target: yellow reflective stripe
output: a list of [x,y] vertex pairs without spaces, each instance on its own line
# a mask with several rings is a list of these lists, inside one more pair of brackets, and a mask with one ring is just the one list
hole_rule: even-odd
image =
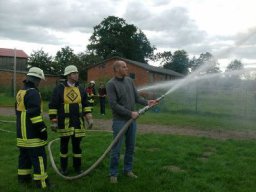
[[37,117],[30,118],[30,119],[33,124],[38,123],[43,121],[43,120],[42,116],[35,116]]
[[[68,117],[65,117],[64,124],[65,129],[69,128],[69,124],[70,122]],[[70,110],[69,109],[69,104],[64,104],[64,112],[65,114],[69,114]]]
[[35,138],[37,139],[26,139],[26,140],[19,138],[17,138],[17,146],[20,147],[34,147],[43,146],[47,144],[47,141],[46,141],[39,139]]
[[40,171],[41,175],[45,173],[45,170],[43,158],[42,156],[37,157],[39,158],[39,163]]
[[18,169],[18,175],[28,175],[32,174],[32,169]]
[[81,128],[83,129],[75,129],[75,137],[83,137],[87,134],[84,133],[86,133],[85,128]]
[[68,129],[69,128],[70,120],[69,118],[65,118],[64,123],[65,130],[66,129]]
[[83,104],[79,103],[79,113],[82,113],[82,105]]
[[80,117],[80,127],[81,129],[85,129],[84,120],[83,116],[81,119]]
[[57,115],[57,109],[49,109],[48,114],[51,115]]
[[64,111],[65,113],[69,113],[70,109],[69,111],[69,104],[64,104]]
[[85,133],[85,129],[75,129],[75,133]]
[[[46,188],[47,185],[46,184],[45,180],[48,176],[47,173],[45,173],[44,161],[42,156],[37,157],[39,158],[39,163],[41,179],[39,180],[41,180],[41,184],[42,188]],[[39,178],[37,174],[36,177],[34,174],[34,178],[35,177]]]
[[43,128],[41,131],[41,132],[46,131],[46,128]]
[[71,128],[62,129],[58,129],[58,132],[62,133],[67,132],[74,132],[74,127],[69,127]]
[[43,180],[47,179],[48,176],[47,173],[42,173],[44,174],[34,174],[33,177],[34,175],[34,180]]
[[64,136],[65,135],[69,136],[72,135],[73,135],[74,131],[74,127],[69,127],[71,128],[60,129],[56,130],[59,131],[57,132]]
[[26,128],[26,112],[21,112],[21,136],[23,139],[27,139]]
[[88,102],[90,103],[94,103],[94,100],[93,99],[89,99]]
[[68,133],[59,133],[60,136],[71,136],[75,133],[71,132],[66,132]]
[[38,180],[37,181],[39,180],[41,183],[42,188],[46,188],[47,185],[46,184],[45,180],[46,180],[48,176],[46,172],[45,171],[44,160],[42,156],[40,156],[38,157],[40,172],[40,174],[34,174],[34,180]]
[[16,105],[17,112],[18,111],[26,111],[24,103],[24,98],[26,94],[26,91],[28,90],[19,90],[16,96],[17,107]]
[[73,154],[73,157],[80,158],[82,157],[82,154]]
[[91,107],[84,107],[84,112],[91,112]]
[[60,136],[70,136],[74,134],[74,127],[69,127],[71,128],[59,129],[57,130]]
[[60,153],[60,157],[65,158],[69,157],[68,156],[68,154],[64,154]]

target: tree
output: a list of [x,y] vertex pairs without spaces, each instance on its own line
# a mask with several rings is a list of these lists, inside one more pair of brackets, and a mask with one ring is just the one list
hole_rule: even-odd
[[226,68],[226,71],[229,71],[240,70],[244,68],[243,64],[240,62],[242,61],[236,60],[232,61],[230,63]]
[[161,66],[166,65],[168,63],[172,62],[172,56],[173,56],[171,52],[172,51],[165,51],[161,53],[157,53],[153,56],[152,60],[155,61],[159,61]]
[[[241,61],[237,60],[232,60],[234,61],[231,61],[229,65],[226,68],[225,72],[231,72],[228,75],[229,78],[236,79],[242,79],[240,78],[246,79],[250,79],[250,74],[245,72],[244,73],[242,72],[236,72],[243,69],[244,69],[244,67]],[[235,72],[232,72],[233,71]]]
[[182,50],[178,50],[173,53],[172,58],[170,54],[170,53],[171,52],[163,54],[166,56],[163,58],[166,58],[170,61],[165,61],[167,62],[163,65],[164,67],[164,68],[172,70],[182,74],[186,74],[188,73],[189,59],[187,54],[186,51]]
[[38,67],[42,69],[46,74],[51,74],[52,72],[52,57],[47,54],[49,53],[45,53],[41,48],[41,50],[35,51],[32,52],[28,60],[28,66],[31,67]]
[[146,60],[152,56],[155,48],[151,46],[147,38],[143,32],[132,24],[127,24],[124,19],[113,16],[109,16],[103,20],[100,24],[94,27],[94,31],[92,35],[89,39],[90,43],[87,47],[89,51],[105,59],[115,56],[125,57],[125,58],[142,62],[146,62]]
[[202,70],[201,73],[219,73],[220,71],[219,67],[219,63],[215,60],[211,53],[207,52],[205,53],[201,53],[198,59],[194,58],[189,63],[192,70],[193,71],[198,70],[196,69],[200,69]]
[[81,79],[86,80],[87,80],[87,68],[91,65],[98,63],[103,60],[102,59],[102,58],[97,55],[93,54],[95,53],[86,52],[84,53],[80,53],[77,55],[80,61],[80,65],[77,67],[80,69],[79,72]]
[[64,72],[65,67],[69,65],[73,65],[77,66],[78,70],[80,70],[82,66],[81,67],[81,62],[78,56],[74,54],[73,50],[68,46],[64,48],[60,48],[62,49],[56,53],[55,60],[55,64],[54,68],[57,73],[57,74],[62,75]]

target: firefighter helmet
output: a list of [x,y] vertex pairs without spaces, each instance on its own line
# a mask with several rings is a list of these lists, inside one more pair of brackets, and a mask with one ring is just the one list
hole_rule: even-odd
[[37,67],[31,67],[28,72],[27,75],[28,76],[30,76],[37,77],[37,78],[45,80],[45,78],[43,70]]
[[91,80],[93,81],[90,81],[90,85],[91,84],[95,85],[95,81]]
[[66,76],[70,74],[71,73],[78,72],[78,71],[77,67],[73,65],[70,65],[66,67],[64,71],[64,76]]

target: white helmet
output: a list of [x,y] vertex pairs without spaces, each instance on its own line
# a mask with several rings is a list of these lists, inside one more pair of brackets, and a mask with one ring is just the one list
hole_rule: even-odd
[[27,75],[27,76],[31,76],[39,78],[45,80],[45,78],[43,70],[37,67],[31,67],[28,72]]
[[90,81],[90,84],[94,84],[95,86],[95,81],[91,80],[93,81]]
[[66,67],[64,71],[64,76],[70,75],[69,74],[74,72],[78,72],[78,71],[77,67],[73,65],[70,65]]

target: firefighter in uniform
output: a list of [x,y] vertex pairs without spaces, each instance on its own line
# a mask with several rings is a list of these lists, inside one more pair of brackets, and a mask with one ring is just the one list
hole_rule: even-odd
[[96,81],[90,81],[88,87],[86,88],[86,92],[88,97],[88,101],[91,108],[91,110],[93,110],[94,102],[95,97],[94,99],[95,95],[96,97],[95,82]]
[[43,121],[41,104],[41,97],[38,88],[41,79],[45,79],[44,75],[43,70],[37,67],[33,67],[29,69],[27,75],[26,80],[23,81],[24,85],[23,89],[19,90],[16,96],[16,101],[15,105],[16,113],[17,140],[17,144],[20,152],[18,162],[18,179],[19,183],[30,183],[32,179],[32,165],[33,167],[33,178],[38,188],[45,188],[49,187],[48,176],[46,170],[47,165],[47,161],[45,149],[45,145],[47,144],[47,132],[46,127]]
[[81,140],[85,135],[85,130],[84,117],[89,125],[92,126],[92,119],[91,108],[88,106],[87,95],[83,89],[78,86],[78,72],[77,67],[73,65],[70,65],[65,68],[64,73],[66,80],[55,87],[51,100],[49,104],[49,115],[51,122],[51,127],[53,131],[57,131],[60,135],[60,158],[61,172],[64,176],[68,174],[68,145],[70,138],[72,143],[73,161],[73,167],[76,173],[81,174],[81,163],[82,151],[80,146]]

